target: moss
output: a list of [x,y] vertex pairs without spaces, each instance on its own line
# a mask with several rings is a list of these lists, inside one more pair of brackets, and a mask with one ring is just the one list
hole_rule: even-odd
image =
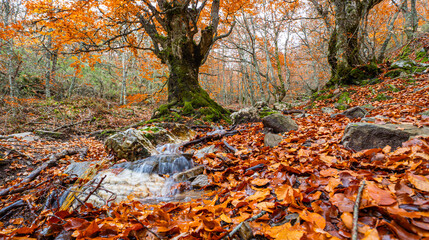
[[397,88],[395,88],[397,87],[391,84],[388,84],[387,86],[389,91],[394,92],[398,92],[401,91]]
[[267,108],[262,109],[259,113],[259,117],[262,118],[263,118],[270,115],[277,113],[280,113],[276,111],[272,111],[274,110]]
[[424,49],[416,53],[416,60],[420,61],[424,59],[426,56],[427,58],[427,54],[425,50]]
[[377,77],[381,73],[381,69],[374,63],[358,66],[354,68],[348,67],[343,63],[338,65],[337,69],[337,73],[331,79],[328,84],[329,87],[336,84],[343,85],[341,84],[350,85],[361,85],[363,80],[373,79]]
[[348,105],[346,104],[341,104],[335,107],[339,110],[343,110],[343,111],[348,109]]
[[391,99],[393,99],[393,97],[386,95],[382,93],[380,94],[379,94],[371,101],[383,101]]
[[398,69],[395,70],[387,72],[384,76],[390,78],[395,78],[400,76],[403,71],[404,70]]
[[340,96],[337,102],[337,103],[342,104],[348,104],[352,102],[352,100],[349,95],[350,95],[349,92],[343,92]]
[[400,55],[400,59],[405,59],[403,60],[409,59],[409,55],[411,54],[411,48],[410,50],[409,46],[407,46],[403,48]]
[[187,101],[185,101],[183,109],[183,114],[186,115],[190,115],[194,113],[194,109],[191,102]]

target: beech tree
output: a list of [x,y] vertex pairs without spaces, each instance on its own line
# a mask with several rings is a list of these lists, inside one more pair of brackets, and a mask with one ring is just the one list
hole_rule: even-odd
[[[237,1],[232,2],[216,0],[208,1],[193,0],[121,1],[110,0],[104,1],[89,0],[85,1],[67,1],[35,0],[27,2],[27,7],[34,15],[36,26],[42,32],[46,29],[50,30],[45,33],[53,36],[51,40],[56,42],[56,47],[68,45],[63,51],[83,52],[104,51],[115,49],[129,48],[135,50],[150,50],[168,67],[170,74],[167,82],[168,90],[168,104],[160,107],[154,117],[160,117],[170,114],[172,108],[181,109],[184,114],[199,114],[206,115],[211,120],[218,120],[226,117],[229,112],[210,98],[206,91],[201,88],[198,77],[200,68],[207,58],[214,43],[230,34],[233,28],[233,13],[250,3]],[[150,45],[144,39],[150,37]]]

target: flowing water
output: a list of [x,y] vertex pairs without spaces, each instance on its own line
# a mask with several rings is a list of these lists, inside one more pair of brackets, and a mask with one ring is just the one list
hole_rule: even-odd
[[174,188],[178,183],[173,180],[175,174],[188,170],[195,167],[190,155],[184,154],[179,150],[180,143],[167,144],[157,147],[156,150],[159,154],[133,162],[126,162],[117,164],[106,170],[99,172],[85,191],[86,194],[92,191],[92,190],[103,177],[104,179],[96,194],[91,195],[88,201],[98,206],[131,199],[140,200],[144,202],[156,203],[163,201],[188,201],[193,198],[202,196],[200,191],[189,191],[181,193]]

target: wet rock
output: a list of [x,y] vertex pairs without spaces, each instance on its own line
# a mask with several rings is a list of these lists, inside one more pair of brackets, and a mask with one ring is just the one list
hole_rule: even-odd
[[273,147],[278,146],[278,145],[283,139],[282,137],[276,134],[270,133],[266,133],[264,137],[264,145],[266,146]]
[[182,182],[187,181],[203,173],[204,171],[204,167],[202,166],[198,166],[196,167],[195,167],[186,171],[178,173],[173,176],[173,179],[177,182]]
[[272,129],[273,133],[281,133],[288,132],[292,130],[298,130],[298,126],[294,120],[289,116],[285,116],[281,114],[273,114],[266,117],[264,117],[262,121],[265,128],[269,128]]
[[209,182],[208,176],[201,174],[203,175],[199,175],[192,181],[191,186],[194,188],[202,188],[207,186],[210,185],[210,180]]
[[367,123],[350,123],[346,128],[343,136],[342,143],[345,147],[348,147],[358,151],[365,149],[379,148],[383,148],[388,145],[395,149],[401,146],[403,142],[408,141],[411,137],[418,136],[429,136],[429,128],[425,127],[419,128],[410,124],[385,124],[383,125]]
[[113,135],[106,139],[105,144],[105,148],[108,153],[113,153],[116,159],[126,159],[129,161],[133,161],[147,157],[151,156],[151,154],[156,152],[155,149],[149,139],[146,138],[143,132],[135,129],[130,129]]
[[246,108],[242,109],[237,112],[231,114],[231,118],[233,122],[233,124],[241,124],[243,123],[258,122],[262,120],[260,119],[258,109],[254,107],[250,107],[252,108]]
[[327,107],[324,107],[320,110],[324,113],[329,113],[327,114],[332,113],[335,111],[335,110],[331,108]]

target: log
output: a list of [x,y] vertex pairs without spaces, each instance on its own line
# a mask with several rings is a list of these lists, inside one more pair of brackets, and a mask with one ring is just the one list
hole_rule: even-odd
[[19,200],[15,202],[8,206],[1,209],[0,212],[0,218],[2,217],[12,210],[22,206],[25,206],[26,204],[23,200]]

